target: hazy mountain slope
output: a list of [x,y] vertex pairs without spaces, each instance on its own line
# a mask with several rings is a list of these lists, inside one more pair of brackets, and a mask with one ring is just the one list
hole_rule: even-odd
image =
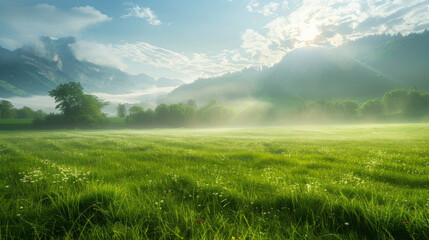
[[[50,89],[55,88],[58,84],[73,81],[77,81],[81,82],[86,91],[92,92],[117,93],[128,93],[137,90],[141,90],[157,86],[158,82],[150,76],[144,74],[132,75],[126,73],[116,68],[101,66],[88,62],[76,60],[69,46],[76,41],[71,37],[66,38],[54,39],[47,37],[41,37],[39,46],[25,46],[12,52],[4,48],[0,48],[0,97],[22,96],[39,94],[46,95]],[[173,86],[177,86],[181,84],[180,80],[174,80],[164,79],[160,83],[164,85]]]
[[396,87],[396,84],[378,73],[359,64],[353,59],[328,49],[318,48],[305,48],[295,50],[289,54],[278,64],[265,72],[264,76],[257,83],[253,95],[257,97],[281,97],[286,95],[297,94],[307,98],[329,98],[333,97],[344,98],[356,98],[374,96],[388,88]]
[[350,43],[341,47],[332,49],[324,48],[309,48],[297,49],[287,54],[281,62],[270,68],[266,68],[260,71],[248,69],[241,72],[210,79],[200,79],[191,84],[183,85],[172,92],[164,101],[171,102],[193,98],[199,101],[206,101],[214,97],[229,100],[244,97],[269,98],[276,98],[294,94],[298,94],[307,98],[342,98],[365,99],[374,97],[394,88],[408,88],[415,85],[423,90],[429,90],[429,31],[423,33],[404,36],[398,35],[394,36],[384,35],[370,36]]
[[159,87],[172,87],[182,85],[184,82],[182,80],[176,79],[163,78],[159,78],[156,82],[156,86]]
[[59,70],[56,66],[45,59],[32,54],[17,50],[12,52],[3,48],[0,54],[0,97],[19,96],[23,96],[31,94],[47,94],[47,91],[55,87],[59,83],[67,81],[67,76]]

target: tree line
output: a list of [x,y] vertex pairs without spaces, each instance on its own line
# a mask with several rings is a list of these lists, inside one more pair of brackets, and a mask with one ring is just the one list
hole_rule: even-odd
[[[252,105],[240,111],[232,107],[220,103],[215,98],[198,109],[195,100],[190,100],[186,103],[170,104],[160,104],[153,110],[149,108],[145,110],[139,106],[129,107],[126,121],[130,126],[149,127],[184,127],[199,126],[252,125],[259,125],[293,123],[351,122],[372,121],[400,121],[419,120],[429,115],[429,94],[420,92],[415,87],[410,90],[396,89],[388,92],[380,99],[368,100],[362,103],[353,100],[335,99],[308,100],[296,95],[288,96],[281,99],[270,99],[262,101],[257,101]],[[124,117],[126,113],[125,105],[118,105],[118,116]]]
[[[152,128],[159,127],[200,127],[223,126],[268,125],[295,123],[352,122],[371,121],[402,121],[429,119],[429,94],[413,88],[409,90],[397,89],[385,93],[382,98],[369,100],[361,103],[353,100],[337,99],[327,99],[309,100],[296,95],[286,96],[280,99],[267,99],[256,101],[252,104],[239,110],[232,106],[220,103],[217,99],[213,99],[199,108],[195,100],[189,100],[185,103],[161,104],[154,109],[149,108],[145,109],[137,105],[131,106],[128,110],[124,104],[119,104],[117,108],[118,116],[124,118],[127,126],[132,127]],[[0,118],[34,118],[33,125],[39,128],[81,128],[104,127],[108,121],[106,115],[101,111],[107,103],[95,96],[83,93],[83,87],[77,82],[70,82],[65,84],[61,84],[56,88],[50,91],[49,95],[55,99],[59,113],[46,114],[40,110],[34,111],[27,107],[15,109],[11,103],[5,100],[0,101]]]
[[215,99],[213,99],[207,104],[198,109],[195,100],[189,100],[185,103],[171,104],[160,104],[153,110],[149,108],[145,110],[139,106],[133,106],[128,109],[129,115],[126,116],[126,123],[131,126],[144,127],[178,127],[207,126],[220,126],[229,124],[231,119],[233,119],[237,112],[234,108],[221,104]]
[[1,100],[0,103],[0,119],[42,119],[47,115],[41,110],[33,110],[29,107],[25,106],[19,109],[15,108],[12,103],[6,100]]

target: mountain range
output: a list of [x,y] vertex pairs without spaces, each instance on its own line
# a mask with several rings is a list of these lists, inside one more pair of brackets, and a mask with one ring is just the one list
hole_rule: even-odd
[[183,84],[181,80],[162,78],[157,81],[150,76],[144,74],[132,75],[115,68],[102,66],[85,61],[80,61],[76,59],[70,47],[76,40],[72,37],[54,39],[47,37],[40,37],[39,46],[33,45],[28,45],[12,51],[0,47],[0,97],[24,96],[37,95],[47,95],[48,91],[60,84],[72,81],[76,81],[81,83],[86,91],[91,92],[100,92],[113,94],[128,93],[132,92],[137,89],[142,90],[153,87],[168,87],[177,86]]
[[261,69],[251,68],[214,78],[196,80],[190,84],[185,84],[177,88],[164,98],[164,102],[174,102],[185,101],[191,98],[201,102],[206,102],[213,98],[221,100],[236,100],[245,98],[260,99],[280,98],[290,95],[299,95],[308,99],[329,98],[345,98],[361,100],[382,96],[384,92],[397,88],[407,88],[416,87],[421,90],[429,91],[429,30],[422,33],[415,33],[405,36],[399,35],[374,35],[355,40],[337,48],[319,47],[307,47],[294,50],[285,55],[281,62],[271,67]]
[[363,100],[380,96],[391,89],[416,87],[424,91],[429,91],[429,30],[422,33],[415,33],[405,36],[399,35],[376,35],[364,37],[335,48],[321,47],[307,47],[294,50],[285,55],[282,61],[271,67],[251,68],[217,77],[197,80],[189,84],[183,84],[182,80],[163,78],[157,80],[145,74],[132,75],[115,68],[103,66],[76,59],[70,47],[76,40],[72,37],[54,39],[47,37],[40,37],[40,47],[27,46],[11,51],[0,47],[0,97],[39,95],[45,95],[59,84],[71,81],[80,81],[87,92],[100,92],[112,94],[128,93],[153,87],[165,87],[180,86],[158,101],[168,103],[185,101],[191,98],[203,103],[215,98],[224,101],[250,98],[263,99],[280,98],[290,95],[299,95],[308,99],[329,98],[348,98],[358,100]]

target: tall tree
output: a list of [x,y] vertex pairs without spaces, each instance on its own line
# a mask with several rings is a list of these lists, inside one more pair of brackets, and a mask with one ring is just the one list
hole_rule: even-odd
[[50,91],[49,95],[54,98],[57,104],[56,108],[60,110],[64,116],[65,121],[66,121],[70,124],[77,126],[88,126],[102,123],[105,119],[105,117],[101,110],[106,104],[105,102],[95,96],[83,93],[83,88],[80,83],[76,82],[68,82],[70,83],[60,84],[57,88]]
[[56,109],[58,109],[64,114],[66,118],[71,117],[76,113],[75,111],[80,107],[84,93],[83,92],[83,88],[79,82],[68,82],[70,83],[61,84],[54,89],[49,91],[49,95],[54,98],[57,104]]
[[0,108],[1,118],[4,119],[8,119],[15,118],[16,116],[16,111],[13,106],[12,103],[6,100],[1,100],[0,103]]
[[122,118],[126,117],[126,108],[125,104],[118,104],[117,109],[117,116]]

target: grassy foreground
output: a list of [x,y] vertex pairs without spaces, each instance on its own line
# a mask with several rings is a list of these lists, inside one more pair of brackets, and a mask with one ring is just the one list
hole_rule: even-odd
[[190,129],[168,130],[128,130],[0,132],[0,239],[209,239],[429,239],[429,125],[408,125],[314,126],[275,128],[194,130]]

